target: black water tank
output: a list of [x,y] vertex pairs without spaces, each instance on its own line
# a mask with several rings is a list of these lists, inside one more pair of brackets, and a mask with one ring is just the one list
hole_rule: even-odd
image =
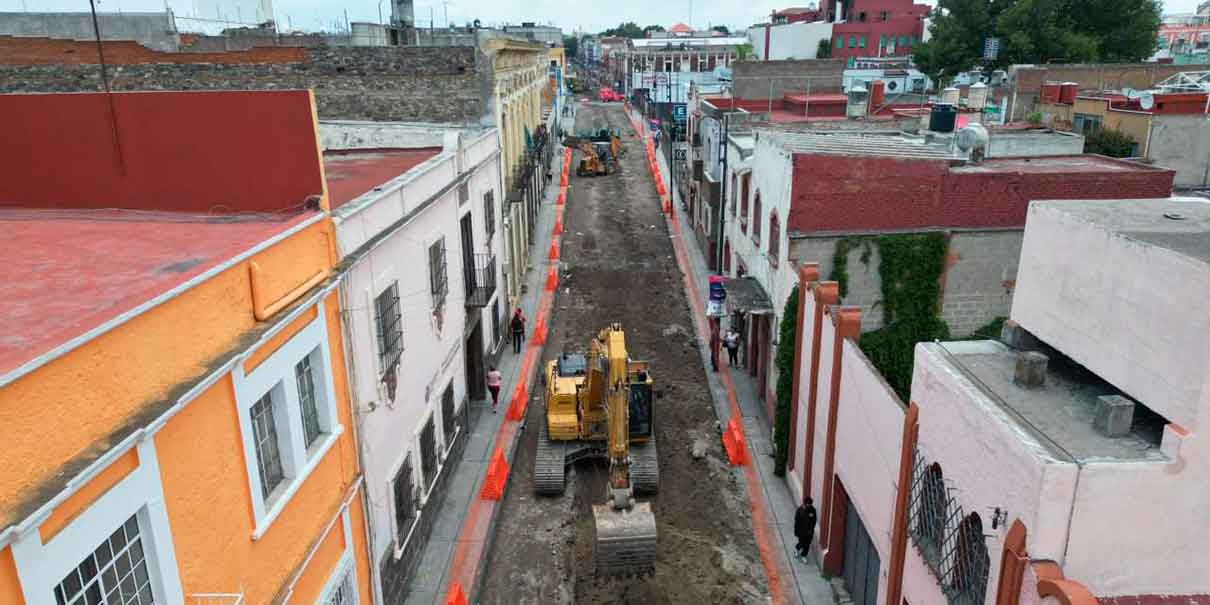
[[929,122],[929,130],[934,132],[945,133],[953,132],[955,128],[957,109],[952,105],[939,103],[932,106]]

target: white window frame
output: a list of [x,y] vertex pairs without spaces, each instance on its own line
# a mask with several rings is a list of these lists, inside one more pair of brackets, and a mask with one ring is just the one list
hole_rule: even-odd
[[339,588],[346,576],[351,577],[353,589],[353,600],[351,605],[359,605],[361,601],[360,594],[360,587],[353,555],[353,535],[348,507],[344,507],[341,513],[342,530],[346,547],[316,600],[316,605],[326,605],[331,597]]
[[184,598],[166,507],[153,436],[148,436],[137,445],[139,466],[115,484],[44,544],[38,528],[34,527],[14,541],[11,548],[25,603],[54,603],[54,589],[70,571],[74,569],[122,524],[133,516],[137,518],[154,597],[166,603],[182,603]]
[[[338,422],[332,365],[324,304],[322,300],[313,307],[316,311],[315,318],[283,344],[250,372],[245,374],[243,361],[257,349],[249,351],[233,370],[232,374],[240,430],[255,522],[251,539],[260,540],[307,478],[343,433],[343,426]],[[275,419],[285,480],[265,499],[262,495],[250,409],[264,394],[273,392]],[[305,356],[310,356],[316,395],[316,404],[321,433],[309,450],[305,445],[295,366]],[[302,308],[280,321],[278,332],[308,308]]]

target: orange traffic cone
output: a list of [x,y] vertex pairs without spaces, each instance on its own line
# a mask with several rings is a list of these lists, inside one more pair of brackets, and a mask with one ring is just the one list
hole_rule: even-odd
[[548,270],[545,286],[545,291],[553,291],[557,288],[558,276],[557,269],[552,265]]
[[563,228],[561,215],[556,217],[553,229],[553,235],[561,235],[563,232]]
[[559,246],[557,241],[552,241],[551,244],[548,256],[548,260],[554,261],[559,259],[560,251]]

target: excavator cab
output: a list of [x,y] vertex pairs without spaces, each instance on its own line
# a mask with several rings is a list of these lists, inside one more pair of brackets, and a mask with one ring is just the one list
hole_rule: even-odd
[[630,362],[629,406],[629,432],[630,440],[634,443],[643,443],[651,438],[653,429],[653,382],[648,371],[646,362]]

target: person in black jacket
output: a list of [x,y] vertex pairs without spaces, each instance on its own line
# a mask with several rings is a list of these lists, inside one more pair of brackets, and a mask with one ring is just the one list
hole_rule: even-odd
[[796,511],[794,525],[794,533],[797,540],[796,549],[796,556],[805,559],[808,554],[814,534],[817,515],[812,499],[808,496]]

